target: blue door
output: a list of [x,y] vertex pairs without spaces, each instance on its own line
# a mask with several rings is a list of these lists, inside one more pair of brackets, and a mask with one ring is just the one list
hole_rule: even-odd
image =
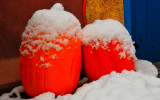
[[[130,21],[125,21],[125,25],[131,34],[134,41],[135,41],[136,47],[136,54],[139,59],[143,59],[148,60],[154,62],[160,61],[160,0],[124,0],[124,9],[125,9],[130,5],[129,8],[132,8],[129,10],[124,10],[125,15],[129,20]],[[130,4],[126,5],[126,1],[130,3]],[[130,13],[130,15],[128,14],[126,13]]]

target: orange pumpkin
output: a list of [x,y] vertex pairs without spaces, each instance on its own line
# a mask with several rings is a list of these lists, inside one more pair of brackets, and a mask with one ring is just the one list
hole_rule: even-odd
[[[80,26],[79,22],[72,14],[68,12],[62,11],[61,7],[59,12],[57,9],[55,10],[41,10],[35,13],[29,21],[25,31],[22,35],[22,41],[20,49],[20,73],[22,82],[25,90],[29,96],[33,97],[45,92],[52,92],[57,94],[55,95],[60,95],[64,94],[71,93],[76,89],[78,82],[80,74],[81,66],[81,42],[77,35],[81,29]],[[60,16],[55,14],[59,14],[66,18],[62,21]],[[62,6],[59,4],[55,6]],[[65,28],[63,25],[60,24],[65,24]],[[40,18],[42,20],[37,20]],[[55,19],[55,18],[59,18],[60,19]],[[63,14],[65,15],[67,16],[63,16]]]
[[[115,71],[121,73],[124,69],[129,71],[134,70],[135,66],[134,63],[134,59],[132,58],[128,59],[130,55],[125,52],[126,54],[126,58],[121,57],[120,53],[123,51],[123,48],[116,50],[117,45],[121,46],[123,44],[119,42],[115,43],[113,42],[118,40],[113,40],[112,42],[108,44],[108,49],[106,49],[106,50],[101,47],[100,47],[97,49],[92,49],[92,46],[88,45],[84,46],[83,49],[84,69],[86,74],[90,81],[96,80],[100,78],[100,77],[104,75],[109,74],[113,71]],[[101,45],[103,45],[102,43]]]
[[130,70],[134,70],[135,67],[134,62],[136,58],[135,55],[135,50],[130,36],[128,32],[121,23],[115,20],[109,19],[107,20],[98,20],[91,24],[88,24],[82,31],[82,41],[84,45],[83,48],[83,55],[84,69],[86,74],[90,81],[96,80],[100,78],[100,77],[104,75],[109,74],[113,71],[119,72],[119,73],[123,71],[124,69],[130,71]]

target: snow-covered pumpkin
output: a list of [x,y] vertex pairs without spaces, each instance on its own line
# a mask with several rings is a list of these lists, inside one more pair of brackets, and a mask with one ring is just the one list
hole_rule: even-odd
[[66,12],[61,4],[57,3],[50,9],[49,10],[45,9],[36,11],[31,18],[28,23],[25,30],[22,35],[22,40],[20,50],[20,73],[23,85],[25,90],[29,96],[33,97],[45,92],[51,92],[56,93],[56,95],[71,93],[76,89],[78,82],[80,74],[81,64],[81,42],[79,38],[78,37],[79,32],[81,29],[80,24],[77,18],[72,14],[68,12]]
[[135,55],[135,50],[131,37],[128,32],[123,25],[119,22],[115,20],[111,19],[106,19],[108,20],[96,20],[94,23],[90,24],[89,24],[82,29],[82,41],[84,45],[83,48],[83,55],[84,69],[88,78],[92,81],[95,80],[99,79],[100,77],[104,75],[109,74],[113,71],[119,72],[119,73],[123,71],[125,69],[130,71],[135,69],[135,65],[134,63],[136,58]]

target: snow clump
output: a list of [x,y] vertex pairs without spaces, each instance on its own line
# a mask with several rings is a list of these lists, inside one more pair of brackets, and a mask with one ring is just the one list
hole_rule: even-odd
[[150,62],[146,60],[136,60],[135,65],[135,70],[140,73],[153,76],[157,76],[158,75],[158,71],[156,67]]
[[[65,11],[64,12],[64,8],[61,3],[57,3],[50,9],[44,9],[36,11],[28,22],[28,24],[25,29],[25,30],[22,34],[22,41],[21,46],[24,46],[25,48],[24,50],[20,49],[21,53],[23,56],[30,55],[35,53],[39,50],[41,49],[45,51],[51,49],[49,48],[53,48],[57,51],[64,49],[58,44],[68,45],[69,39],[74,37],[77,33],[78,34],[81,29],[81,26],[79,21],[72,13]],[[62,36],[67,37],[67,38],[63,40],[64,39],[58,38]]]

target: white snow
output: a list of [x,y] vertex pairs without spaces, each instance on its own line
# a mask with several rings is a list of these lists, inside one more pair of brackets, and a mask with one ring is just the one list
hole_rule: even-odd
[[[104,20],[96,20],[94,23],[86,25],[82,30],[81,33],[81,38],[84,45],[91,45],[93,49],[94,47],[95,49],[99,48],[101,43],[105,46],[101,48],[103,48],[106,49],[108,44],[109,43],[113,40],[115,39],[116,40],[116,39],[123,44],[122,46],[124,49],[123,53],[124,52],[126,52],[132,56],[129,57],[132,57],[136,59],[135,54],[135,48],[134,48],[132,40],[130,35],[129,34],[129,33],[123,25],[119,22],[115,20],[111,19],[108,19]],[[116,42],[117,42],[117,41],[113,41]],[[117,48],[119,49],[118,46]]]
[[62,47],[61,46],[57,44],[53,44],[52,42],[46,43],[44,41],[42,48],[42,50],[45,50],[43,51],[48,50],[51,48],[55,48],[56,51],[58,51],[62,49]]
[[[0,100],[20,100],[21,98],[20,93],[24,92],[24,90],[23,86],[21,86],[14,88],[10,93],[6,93],[1,96],[0,95]],[[15,99],[11,98],[10,97],[14,92],[17,96],[17,98],[13,98]]]
[[50,92],[45,92],[47,93],[44,93],[32,99],[29,100],[54,100],[55,96],[56,95]]
[[116,50],[118,51],[120,48],[120,46],[118,44],[115,49]]
[[127,57],[126,56],[125,52],[120,52],[119,55],[120,55],[120,59]]
[[[51,49],[49,48],[53,48],[57,50],[58,51],[62,49],[63,49],[59,44],[60,44],[67,45],[69,41],[69,38],[74,38],[76,33],[78,36],[79,31],[81,30],[81,26],[78,19],[71,13],[64,11],[64,7],[60,3],[56,3],[51,9],[45,9],[36,11],[28,22],[28,24],[25,29],[25,30],[22,34],[22,41],[21,46],[23,46],[27,49],[22,50],[21,48],[20,50],[22,55],[24,55],[25,56],[30,54],[25,50],[29,50],[30,53],[32,53],[32,55],[38,51],[40,49],[44,50],[45,51]],[[56,38],[60,36],[64,36],[67,37],[68,39],[64,39],[63,41],[59,39]],[[55,42],[59,42],[60,43],[58,44],[56,43],[55,45]]]
[[61,40],[63,39],[56,39],[56,42],[58,42],[62,44],[67,45],[69,40],[67,39]]
[[58,3],[54,4],[54,5],[51,9],[51,10],[55,10],[64,11],[64,8],[62,4],[61,3]]
[[21,51],[21,54],[24,55],[29,55],[29,53],[27,49],[23,50],[25,51]]
[[[63,96],[61,96],[55,97],[55,94],[50,92],[42,94],[34,98],[30,99],[31,100],[160,100],[160,94],[159,96],[160,90],[160,79],[153,76],[145,75],[138,72],[124,70],[122,73],[119,73],[113,72],[109,75],[102,76],[99,80],[84,84],[82,87],[78,88],[74,94],[67,94]],[[0,98],[0,100],[24,100],[22,99],[8,99],[9,97],[2,95]],[[86,81],[88,79],[84,79],[83,82],[84,80]]]
[[45,66],[46,68],[50,68],[48,67],[52,65],[48,62],[47,63],[41,64],[39,67]]
[[41,55],[40,60],[40,61],[44,62],[44,59]]
[[55,53],[52,57],[52,59],[55,59],[56,55]]
[[157,76],[158,75],[158,71],[156,67],[150,62],[146,60],[136,60],[135,65],[135,70],[140,73],[153,76]]

